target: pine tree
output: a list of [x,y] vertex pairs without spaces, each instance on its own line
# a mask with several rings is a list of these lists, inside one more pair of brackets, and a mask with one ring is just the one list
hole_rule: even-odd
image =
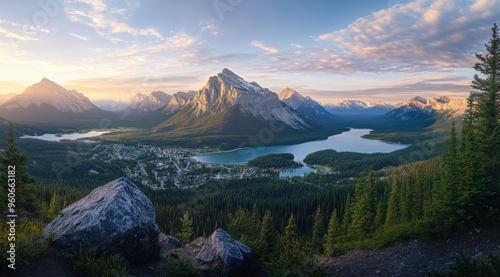
[[323,218],[320,207],[318,207],[315,214],[314,219],[313,231],[312,236],[312,247],[313,253],[317,254],[321,253],[321,249],[323,244],[322,238],[323,238],[324,231]]
[[344,212],[342,219],[341,228],[341,232],[345,237],[350,238],[349,234],[349,230],[352,222],[352,211],[355,203],[352,199],[350,193],[347,197],[345,205]]
[[482,75],[475,74],[471,87],[475,90],[471,93],[478,95],[477,110],[476,114],[477,118],[476,131],[480,142],[477,144],[479,168],[482,175],[479,180],[479,190],[482,190],[487,206],[499,208],[499,201],[497,195],[500,191],[500,151],[500,49],[500,39],[498,35],[498,28],[495,22],[492,31],[492,37],[486,45],[487,55],[480,54],[476,54],[476,58],[480,61],[474,65],[474,69]]
[[385,222],[386,214],[386,203],[385,199],[381,198],[377,205],[374,222],[376,228],[384,227],[383,226]]
[[54,218],[59,214],[63,207],[62,208],[61,202],[62,200],[60,196],[55,192],[53,192],[51,199],[49,204],[48,215],[51,219]]
[[443,171],[441,181],[436,192],[436,200],[433,205],[433,216],[436,222],[445,226],[450,226],[459,223],[463,215],[460,207],[457,202],[457,197],[462,193],[459,186],[459,175],[460,173],[458,165],[458,146],[455,125],[453,124],[450,134],[450,138],[446,149],[443,155]]
[[283,251],[282,249],[281,258],[282,262],[286,265],[292,266],[297,265],[301,263],[300,250],[300,246],[298,238],[298,234],[297,225],[293,214],[289,217],[288,223],[285,229],[285,232],[282,243]]
[[385,223],[386,226],[399,224],[401,222],[400,203],[400,191],[396,175],[392,175],[392,180],[391,191],[389,196],[388,205]]
[[355,192],[355,203],[352,212],[352,222],[349,231],[349,235],[356,239],[363,239],[368,238],[374,229],[375,203],[374,204],[375,195],[375,191],[373,178],[373,174],[371,171],[368,176],[365,178],[360,179],[356,185]]
[[[27,154],[19,149],[15,142],[15,138],[12,123],[9,128],[9,131],[5,137],[5,148],[4,152],[0,153],[0,182],[3,191],[7,191],[9,175],[14,172],[16,203],[16,210],[24,210],[32,212],[39,212],[38,203],[34,187],[33,188],[34,178],[27,173],[27,166],[29,159]],[[7,197],[2,197],[2,201],[6,201]]]
[[183,215],[180,219],[182,227],[181,230],[176,236],[181,242],[184,245],[190,242],[192,238],[193,234],[193,219],[189,217],[189,212],[190,211],[186,210]]
[[337,214],[337,210],[335,209],[332,213],[328,224],[328,228],[327,233],[324,238],[324,245],[325,255],[328,256],[332,256],[335,252],[335,244],[338,240],[339,238],[340,228],[338,219]]
[[259,236],[259,241],[258,245],[260,246],[261,252],[263,256],[262,259],[265,261],[270,261],[275,251],[275,246],[277,233],[272,224],[272,216],[270,211],[267,209],[262,219],[261,229]]

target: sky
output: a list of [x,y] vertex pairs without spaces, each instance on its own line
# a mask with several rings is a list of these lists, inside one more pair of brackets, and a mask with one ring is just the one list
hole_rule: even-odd
[[69,89],[75,89],[93,100],[111,100],[126,101],[137,93],[148,93],[159,90],[172,94],[178,91],[201,90],[208,78],[227,68],[249,81],[253,81],[278,93],[287,86],[324,104],[350,99],[396,103],[418,96],[435,97],[446,95],[452,98],[467,97],[471,89],[470,83],[475,72],[472,67],[476,61],[474,54],[483,52],[494,22],[500,23],[500,0],[353,0],[349,1],[331,0],[123,0],[19,0],[0,1],[0,94],[18,93],[45,77]]

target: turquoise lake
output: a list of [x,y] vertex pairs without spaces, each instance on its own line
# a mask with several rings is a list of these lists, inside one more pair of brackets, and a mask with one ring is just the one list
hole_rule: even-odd
[[[244,148],[221,152],[209,153],[204,155],[193,157],[197,161],[205,163],[228,164],[243,164],[254,158],[267,154],[292,153],[297,161],[302,163],[306,156],[311,153],[322,150],[331,149],[341,152],[376,153],[388,153],[408,147],[409,145],[393,143],[389,143],[377,140],[364,139],[362,136],[370,133],[371,129],[349,129],[351,130],[332,136],[325,140],[313,141],[291,145],[282,145],[263,147]],[[313,169],[307,166],[290,171],[285,171],[280,173],[280,177],[290,177],[305,174],[313,171]]]

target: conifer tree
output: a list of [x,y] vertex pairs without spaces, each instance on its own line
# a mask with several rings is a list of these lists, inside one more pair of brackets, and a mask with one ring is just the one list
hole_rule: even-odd
[[314,219],[312,238],[312,247],[313,253],[318,254],[322,251],[321,250],[323,243],[322,239],[324,234],[323,216],[322,215],[320,207],[318,207],[315,214]]
[[60,196],[55,192],[53,192],[51,199],[49,204],[48,215],[50,218],[55,218],[63,208],[61,204],[62,200]]
[[275,251],[274,246],[275,248],[276,237],[277,233],[272,224],[272,216],[270,211],[267,209],[262,219],[261,229],[259,236],[259,245],[262,253],[264,257],[262,257],[264,261],[270,261]]
[[436,200],[433,204],[433,217],[437,223],[446,226],[450,226],[459,223],[463,215],[461,208],[457,201],[458,196],[462,193],[459,186],[459,173],[460,175],[458,164],[458,146],[455,125],[453,124],[450,134],[450,138],[446,149],[443,155],[443,171],[441,181],[438,185],[436,193]]
[[339,221],[337,215],[337,210],[335,209],[332,213],[328,225],[328,229],[324,239],[324,247],[325,255],[328,256],[332,256],[335,252],[335,244],[338,240],[339,235],[340,231]]
[[189,212],[190,211],[186,210],[181,218],[180,217],[182,227],[181,230],[176,236],[181,242],[184,245],[190,242],[192,238],[193,234],[193,219],[189,217]]
[[400,203],[400,191],[396,175],[392,175],[391,191],[389,197],[386,218],[385,222],[386,226],[393,225],[395,225],[401,222]]
[[374,229],[375,203],[374,204],[375,195],[375,191],[373,178],[373,174],[371,171],[368,176],[365,178],[360,179],[356,185],[355,192],[355,203],[352,212],[352,221],[349,232],[349,236],[351,236],[356,239],[363,239],[367,238],[371,234]]
[[[38,203],[35,191],[32,185],[35,181],[34,178],[27,173],[27,166],[29,159],[27,154],[19,149],[15,142],[15,137],[12,124],[11,124],[8,132],[5,138],[5,150],[0,153],[0,183],[4,192],[6,192],[8,187],[8,181],[10,173],[14,173],[15,186],[16,202],[16,210],[24,210],[32,212],[38,212]],[[3,204],[7,199],[6,197],[2,197]]]
[[479,190],[483,192],[482,196],[488,206],[499,208],[498,194],[500,191],[500,93],[500,38],[498,34],[498,28],[496,22],[492,28],[492,35],[488,43],[485,44],[487,55],[475,54],[479,62],[474,65],[474,69],[480,74],[475,74],[471,87],[475,90],[471,93],[477,97],[477,107],[476,111],[477,123],[474,127],[478,140],[477,147],[479,168],[481,176],[476,182]]
[[281,255],[282,262],[286,265],[292,266],[297,265],[301,263],[300,250],[300,246],[298,238],[298,234],[297,225],[293,214],[289,217],[288,223],[285,229],[285,233],[283,238],[282,245],[283,249]]
[[349,230],[352,222],[352,212],[354,204],[355,204],[350,194],[347,197],[345,205],[344,212],[342,219],[341,228],[341,232],[345,237],[350,238],[349,234]]

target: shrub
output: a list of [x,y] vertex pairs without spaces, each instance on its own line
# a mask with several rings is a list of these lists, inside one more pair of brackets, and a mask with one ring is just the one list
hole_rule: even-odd
[[200,277],[202,276],[202,272],[198,269],[193,266],[189,260],[177,260],[169,259],[169,262],[165,265],[164,269],[167,277]]
[[76,257],[74,262],[74,266],[75,272],[78,276],[87,277],[93,276],[112,277],[127,276],[128,272],[128,264],[126,260],[122,257],[118,255],[110,255],[112,256],[103,255],[99,256],[94,254],[90,255],[81,254]]

